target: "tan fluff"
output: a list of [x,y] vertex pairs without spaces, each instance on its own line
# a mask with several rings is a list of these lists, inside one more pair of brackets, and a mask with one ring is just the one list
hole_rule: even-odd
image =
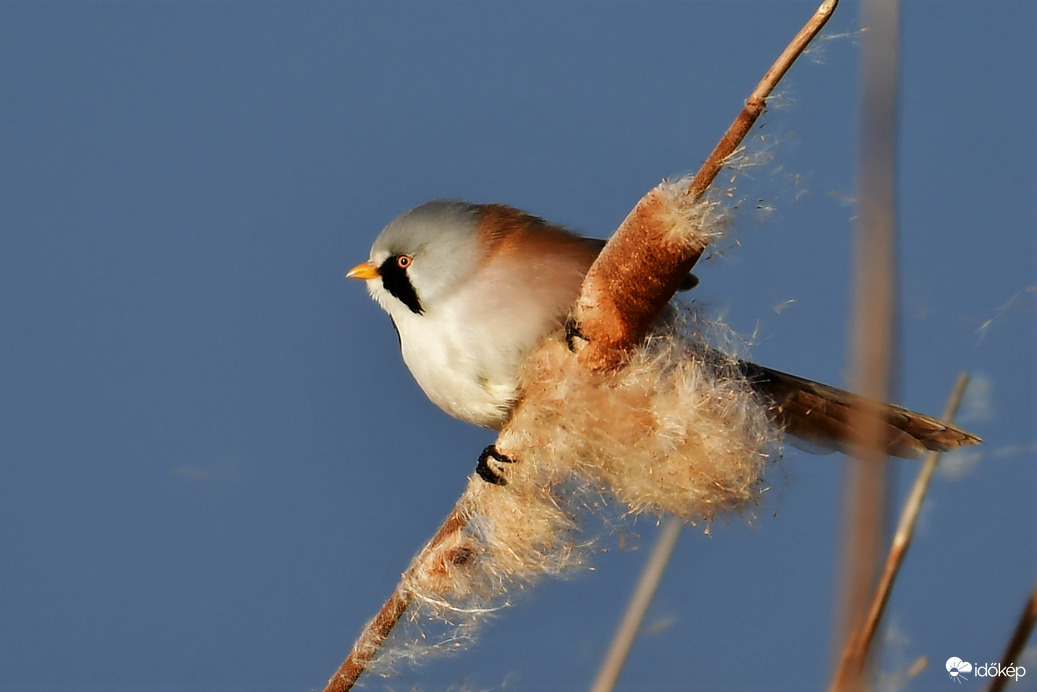
[[630,515],[671,513],[691,523],[751,507],[763,493],[762,474],[778,448],[779,433],[735,367],[732,358],[706,346],[672,320],[639,349],[624,368],[612,374],[591,373],[580,366],[561,338],[549,338],[527,359],[523,372],[523,398],[497,442],[497,449],[515,462],[493,465],[508,483],[494,486],[473,475],[458,506],[464,525],[444,542],[420,552],[404,576],[403,585],[413,600],[405,618],[409,626],[398,629],[378,660],[381,671],[402,657],[416,662],[430,654],[461,650],[491,613],[510,604],[514,596],[546,576],[565,576],[585,566],[594,543],[584,526],[591,515],[601,517],[618,501]]
[[735,509],[759,496],[761,474],[780,437],[764,409],[729,358],[674,332],[651,337],[624,368],[613,374],[591,373],[577,366],[563,343],[547,341],[528,361],[523,390],[526,398],[498,442],[498,449],[531,465],[547,465],[555,476],[567,470],[622,501],[632,513],[670,513],[689,521],[712,518],[716,512]]

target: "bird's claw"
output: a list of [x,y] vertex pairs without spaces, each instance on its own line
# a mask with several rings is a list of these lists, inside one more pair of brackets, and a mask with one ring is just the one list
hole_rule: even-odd
[[565,341],[570,352],[575,353],[577,349],[576,340],[579,339],[585,342],[589,339],[581,332],[579,324],[574,317],[570,316],[565,323],[564,328]]
[[494,445],[488,445],[479,456],[476,468],[476,472],[482,480],[488,483],[502,486],[507,484],[507,480],[490,467],[488,462],[491,458],[498,463],[515,463],[514,460],[505,455],[501,454]]

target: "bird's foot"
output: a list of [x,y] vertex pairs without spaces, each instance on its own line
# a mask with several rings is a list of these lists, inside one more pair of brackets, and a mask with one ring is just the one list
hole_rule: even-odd
[[565,341],[570,352],[576,353],[577,349],[577,339],[587,343],[588,340],[585,335],[581,332],[579,323],[570,315],[565,324],[564,329]]
[[476,472],[482,480],[489,483],[502,486],[507,484],[506,479],[496,472],[488,463],[490,458],[499,463],[515,463],[515,461],[507,456],[500,453],[494,445],[488,445],[482,452],[478,458],[478,462],[476,468]]

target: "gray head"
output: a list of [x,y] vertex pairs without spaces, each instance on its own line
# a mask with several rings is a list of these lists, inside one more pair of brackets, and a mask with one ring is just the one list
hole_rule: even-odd
[[437,200],[420,205],[398,216],[379,235],[372,246],[369,263],[377,272],[378,282],[368,281],[370,293],[391,316],[404,310],[420,315],[441,296],[452,291],[460,281],[471,274],[480,262],[482,247],[476,236],[481,205],[455,200]]

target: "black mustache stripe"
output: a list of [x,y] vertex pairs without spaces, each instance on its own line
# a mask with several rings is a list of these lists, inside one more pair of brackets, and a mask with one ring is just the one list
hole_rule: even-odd
[[394,255],[387,258],[378,269],[384,288],[392,295],[403,303],[414,313],[419,315],[424,312],[421,302],[407,274],[406,269],[400,267],[398,263],[398,255]]

